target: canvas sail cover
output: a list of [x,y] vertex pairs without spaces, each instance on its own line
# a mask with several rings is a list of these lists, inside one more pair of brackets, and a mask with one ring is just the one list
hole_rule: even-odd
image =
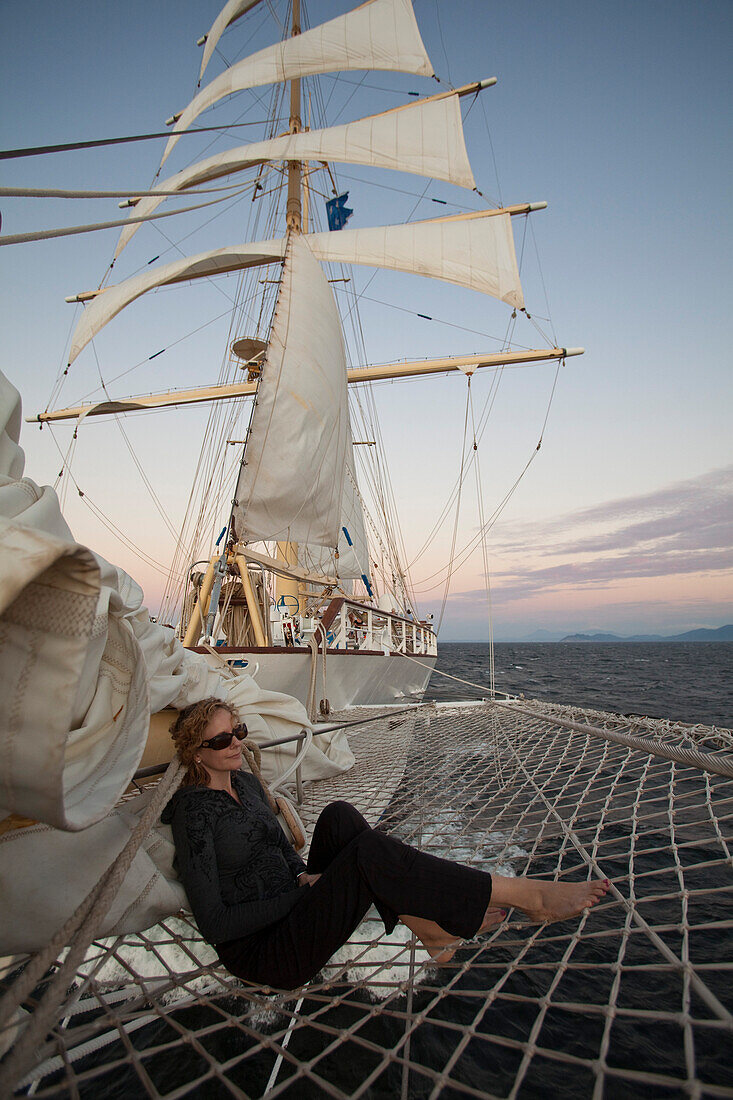
[[[244,145],[208,158],[184,169],[160,183],[156,189],[162,192],[181,191],[267,161],[288,160],[313,160],[352,163],[407,172],[445,181],[469,189],[476,188],[466,149],[458,96],[454,94],[440,99],[428,99],[339,126],[285,135],[265,141]],[[151,214],[165,199],[165,194],[148,196],[137,202],[131,215],[137,218]],[[142,223],[136,221],[122,230],[115,252],[116,259]]]
[[337,546],[348,437],[347,369],[340,319],[331,288],[304,235],[290,234],[279,294],[236,492],[235,517],[238,537],[243,540],[282,539],[333,547]]
[[359,498],[353,458],[350,433],[341,507],[341,516],[336,559],[333,550],[311,544],[298,544],[298,559],[300,564],[314,574],[337,575],[341,580],[370,579],[369,556],[362,505]]
[[[469,217],[459,216],[398,226],[388,226],[304,235],[314,256],[319,260],[370,265],[443,279],[496,297],[516,308],[522,308],[524,303],[509,215],[486,211]],[[284,255],[286,240],[281,239],[217,249],[160,266],[100,292],[87,307],[72,337],[70,363],[101,328],[127,305],[147,291],[163,285],[210,276],[276,260]]]
[[355,70],[381,70],[402,71],[430,77],[433,69],[422,42],[410,0],[369,0],[358,8],[301,34],[261,50],[232,66],[199,92],[183,111],[175,123],[161,162],[161,166],[170,154],[180,135],[205,110],[228,95],[240,90],[328,72]]

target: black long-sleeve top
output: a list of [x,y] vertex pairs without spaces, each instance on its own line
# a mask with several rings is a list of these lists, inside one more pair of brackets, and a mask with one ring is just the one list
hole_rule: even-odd
[[163,822],[171,824],[176,848],[176,864],[199,929],[207,942],[217,944],[253,933],[286,916],[306,887],[297,886],[297,876],[307,868],[287,840],[275,816],[268,806],[260,782],[252,775],[241,771],[232,773],[232,782],[241,804],[225,792],[206,787],[191,786],[179,788],[161,815]]

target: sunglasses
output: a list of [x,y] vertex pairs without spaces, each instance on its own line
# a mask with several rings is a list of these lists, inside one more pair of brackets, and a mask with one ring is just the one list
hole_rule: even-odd
[[216,751],[225,749],[229,747],[235,737],[239,740],[243,740],[246,736],[247,732],[247,726],[243,724],[236,727],[231,733],[227,732],[223,732],[201,743],[201,748],[209,748]]

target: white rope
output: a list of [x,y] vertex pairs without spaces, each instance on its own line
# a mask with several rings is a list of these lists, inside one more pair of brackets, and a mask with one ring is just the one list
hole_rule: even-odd
[[693,766],[705,771],[728,778],[733,778],[733,755],[708,753],[686,746],[674,746],[658,740],[633,735],[573,721],[564,717],[556,716],[518,704],[497,701],[493,704],[500,707],[507,707],[545,721],[582,733],[602,737],[610,741],[668,760]]
[[9,1095],[15,1082],[26,1074],[41,1040],[51,1026],[66,995],[70,983],[89,946],[96,937],[102,922],[116,896],[136,854],[164,806],[181,782],[185,768],[176,756],[157,786],[153,797],[127,842],[111,866],[45,949],[34,957],[0,1003],[0,1025],[10,1018],[46,973],[63,948],[69,943],[68,954],[50,982],[35,1011],[7,1060],[0,1069],[0,1095]]

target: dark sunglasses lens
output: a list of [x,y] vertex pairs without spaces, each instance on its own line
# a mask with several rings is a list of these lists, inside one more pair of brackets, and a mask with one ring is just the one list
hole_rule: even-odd
[[235,735],[234,733],[222,733],[210,739],[207,744],[210,749],[217,750],[222,750],[229,747]]
[[239,740],[243,740],[246,736],[248,731],[246,724],[243,723],[235,728],[233,732]]

